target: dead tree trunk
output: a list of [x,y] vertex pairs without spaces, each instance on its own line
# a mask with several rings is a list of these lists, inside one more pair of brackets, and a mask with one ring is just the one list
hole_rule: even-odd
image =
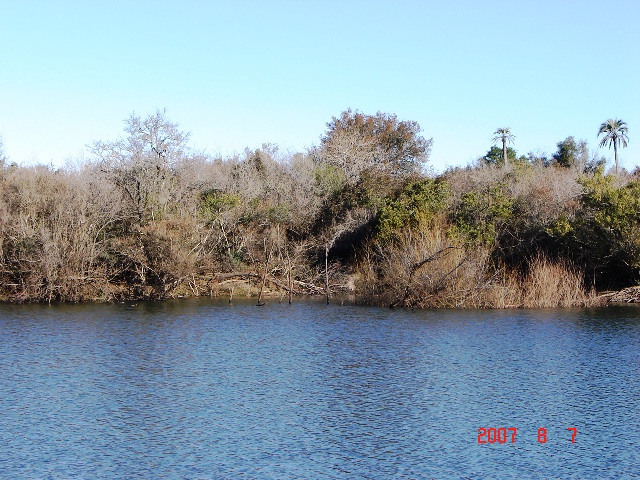
[[329,304],[330,294],[329,280],[328,267],[328,258],[329,248],[330,248],[328,244],[326,244],[325,247],[325,285],[326,303]]
[[264,291],[268,269],[270,259],[272,251],[272,247],[267,254],[267,240],[265,237],[264,242],[265,261],[264,268],[261,285],[258,297],[257,306],[263,306],[262,297]]

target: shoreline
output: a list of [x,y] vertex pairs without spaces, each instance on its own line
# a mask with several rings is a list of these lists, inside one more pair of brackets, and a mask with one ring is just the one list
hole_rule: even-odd
[[[227,300],[230,304],[235,299],[246,301],[256,299],[258,307],[277,299],[278,303],[293,303],[310,299],[323,300],[327,297],[324,292],[320,293],[318,286],[312,286],[315,292],[293,292],[290,301],[288,290],[264,289],[261,293],[259,285],[253,285],[247,281],[236,280],[231,282],[209,283],[210,288],[206,290],[201,286],[182,286],[170,294],[163,296],[154,296],[152,287],[144,286],[125,286],[116,294],[109,297],[84,297],[80,300],[51,299],[33,300],[23,300],[0,294],[0,304],[107,304],[134,302],[138,301],[161,302],[167,300],[205,298]],[[584,302],[570,306],[530,306],[509,304],[480,307],[467,306],[449,307],[423,307],[407,306],[403,307],[388,305],[383,302],[383,298],[372,298],[366,295],[360,295],[346,288],[338,289],[331,295],[328,303],[370,306],[381,308],[398,308],[450,310],[485,309],[530,309],[553,308],[582,308],[640,304],[640,285],[615,291],[606,291],[594,294]]]

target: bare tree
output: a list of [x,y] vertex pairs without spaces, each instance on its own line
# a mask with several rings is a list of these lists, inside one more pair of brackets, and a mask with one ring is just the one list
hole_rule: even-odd
[[91,151],[100,160],[104,172],[123,192],[130,201],[140,222],[147,213],[153,218],[155,214],[165,210],[170,199],[170,187],[175,175],[174,166],[186,156],[189,134],[179,130],[177,125],[166,119],[164,110],[142,119],[133,113],[125,122],[125,131],[128,137],[112,142],[96,142],[90,147]]
[[114,195],[113,187],[93,177],[90,167],[74,171],[54,170],[41,166],[31,167],[18,167],[7,174],[1,186],[5,194],[0,202],[1,217],[0,226],[0,276],[4,285],[11,285],[12,299],[21,301],[64,300],[76,301],[85,298],[108,298],[110,286],[107,273],[101,260],[106,251],[109,238],[114,234],[112,230],[118,220],[121,207],[118,195]]
[[4,150],[4,146],[2,137],[0,134],[0,170],[4,168],[6,160],[7,160],[6,155]]

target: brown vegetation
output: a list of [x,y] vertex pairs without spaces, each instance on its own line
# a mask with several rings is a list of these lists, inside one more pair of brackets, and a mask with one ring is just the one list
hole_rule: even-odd
[[[134,115],[128,119],[124,139],[92,145],[93,159],[78,166],[55,169],[43,166],[23,167],[0,162],[0,298],[14,302],[112,300],[208,295],[256,295],[260,304],[265,296],[325,295],[328,302],[333,295],[350,292],[363,302],[388,306],[431,308],[493,308],[585,305],[595,301],[594,290],[633,285],[640,279],[640,185],[636,177],[622,173],[614,177],[571,159],[565,147],[561,163],[521,158],[501,165],[482,160],[476,165],[451,170],[434,179],[423,173],[432,140],[423,138],[416,122],[400,122],[395,116],[347,111],[331,121],[319,145],[305,154],[283,155],[272,144],[228,159],[212,158],[189,149],[188,136],[160,112],[143,119]],[[580,155],[587,157],[586,142],[581,142]]]

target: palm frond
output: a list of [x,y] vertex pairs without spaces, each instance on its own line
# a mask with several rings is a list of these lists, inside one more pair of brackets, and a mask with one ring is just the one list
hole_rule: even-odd
[[617,119],[609,119],[601,124],[598,133],[598,137],[602,136],[599,145],[601,147],[607,146],[610,148],[613,146],[618,146],[627,147],[629,139],[627,135],[628,129],[626,122],[625,121]]
[[494,132],[492,140],[494,142],[505,141],[511,144],[516,137],[511,132],[509,127],[502,127],[504,128],[499,128]]

